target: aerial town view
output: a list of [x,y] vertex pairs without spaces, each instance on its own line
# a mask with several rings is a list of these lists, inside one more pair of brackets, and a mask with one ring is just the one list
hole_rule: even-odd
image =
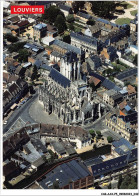
[[[3,189],[112,189],[137,189],[138,168],[138,162],[137,158],[138,150],[138,110],[137,95],[138,73],[137,63],[138,55],[138,1],[3,1],[3,136],[3,168],[2,181]],[[11,5],[26,6],[44,6],[44,14],[11,14]]]

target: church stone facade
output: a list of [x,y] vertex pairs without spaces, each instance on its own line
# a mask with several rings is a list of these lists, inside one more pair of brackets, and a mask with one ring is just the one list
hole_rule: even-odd
[[81,63],[77,57],[77,55],[76,54],[72,52],[68,52],[61,60],[60,67],[60,73],[66,77],[70,80],[73,81],[78,80],[80,79],[80,75]]
[[44,109],[49,115],[53,113],[61,120],[63,124],[83,124],[90,120],[90,121],[92,121],[97,112],[99,118],[100,116],[101,118],[101,105],[97,103],[97,111],[96,109],[96,105],[91,99],[92,95],[92,91],[85,81],[80,79],[80,72],[81,64],[78,58],[77,57],[73,52],[68,52],[61,60],[60,72],[53,68],[51,70],[49,74],[45,77],[45,81],[44,84],[39,87],[39,101],[44,104]]

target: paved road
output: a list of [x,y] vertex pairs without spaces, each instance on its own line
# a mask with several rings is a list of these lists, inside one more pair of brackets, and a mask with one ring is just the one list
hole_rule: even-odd
[[9,118],[7,121],[8,121],[7,125],[3,125],[3,133],[6,133],[17,119],[20,117],[25,121],[35,122],[29,115],[28,111],[30,107],[31,106],[33,101],[37,98],[38,94],[37,92],[36,92],[31,99],[30,99],[18,109],[17,108]]

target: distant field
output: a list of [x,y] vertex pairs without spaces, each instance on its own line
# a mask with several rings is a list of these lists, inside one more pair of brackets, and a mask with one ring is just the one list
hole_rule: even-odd
[[125,9],[129,9],[133,7],[134,6],[126,2],[122,2],[121,5],[123,5]]
[[131,14],[131,15],[135,16],[137,14],[138,10],[134,10],[130,12]]
[[131,19],[129,18],[118,18],[115,22],[116,24],[121,25],[126,24],[130,24]]
[[134,4],[138,4],[138,1],[130,1],[133,2]]

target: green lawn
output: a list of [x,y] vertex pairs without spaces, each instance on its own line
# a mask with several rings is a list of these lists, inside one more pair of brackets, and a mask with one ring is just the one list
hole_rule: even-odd
[[81,28],[80,28],[76,26],[74,26],[74,31],[77,32],[81,32]]
[[124,6],[124,9],[129,9],[133,7],[134,6],[126,2],[123,2],[120,4]]
[[134,10],[130,12],[131,14],[131,15],[135,16],[138,12],[138,10]]
[[126,64],[125,66],[121,64],[118,63],[118,65],[116,62],[112,62],[112,65],[121,69],[121,71],[123,71],[127,69],[127,68]]
[[130,18],[119,18],[116,20],[116,24],[120,25],[127,24],[129,25],[131,20]]

